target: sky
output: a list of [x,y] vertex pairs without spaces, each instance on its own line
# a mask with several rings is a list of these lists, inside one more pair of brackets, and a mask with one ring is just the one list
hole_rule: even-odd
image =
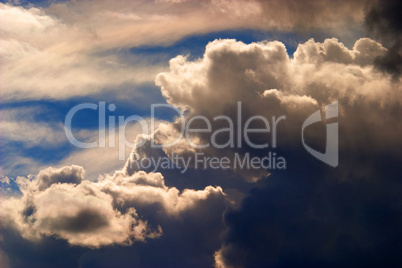
[[0,267],[10,268],[47,267],[219,267],[401,267],[402,233],[402,123],[402,21],[400,1],[258,0],[241,1],[215,0],[94,1],[16,0],[0,2]]

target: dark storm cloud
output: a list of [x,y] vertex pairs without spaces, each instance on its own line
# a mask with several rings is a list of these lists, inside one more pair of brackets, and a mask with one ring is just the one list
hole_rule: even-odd
[[269,178],[262,180],[244,201],[240,210],[227,213],[224,219],[229,228],[225,236],[225,242],[220,252],[216,254],[217,263],[222,262],[224,267],[400,267],[402,262],[398,255],[402,247],[401,215],[402,207],[402,199],[400,195],[402,188],[400,177],[402,170],[398,165],[396,158],[401,158],[402,154],[371,152],[371,155],[362,153],[353,153],[348,150],[341,151],[341,164],[334,170],[310,159],[306,159],[302,148],[288,153],[289,168],[285,173],[273,172]]
[[393,74],[395,78],[399,77],[402,71],[402,12],[401,14],[402,6],[402,2],[400,1],[390,0],[392,1],[378,1],[370,3],[370,4],[366,12],[365,20],[365,24],[370,33],[384,44],[388,48],[388,52],[383,56],[377,58],[375,62],[377,67],[382,70]]

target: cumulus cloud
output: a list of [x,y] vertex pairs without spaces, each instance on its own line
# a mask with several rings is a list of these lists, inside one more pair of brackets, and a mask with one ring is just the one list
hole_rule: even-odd
[[66,167],[56,170],[50,167],[41,171],[37,176],[35,180],[36,184],[38,190],[42,191],[48,188],[55,183],[63,183],[80,184],[84,176],[84,168],[77,166],[72,166],[70,167]]
[[[223,115],[233,119],[233,129],[239,129],[236,110],[240,101],[244,120],[256,115],[262,115],[266,118],[286,116],[283,122],[278,123],[278,151],[281,146],[288,148],[299,145],[301,126],[304,120],[317,109],[336,100],[339,102],[345,133],[355,136],[352,125],[362,120],[359,115],[352,112],[357,102],[368,112],[375,108],[379,116],[385,116],[395,107],[399,107],[401,93],[397,85],[393,83],[390,76],[385,76],[374,68],[376,58],[386,53],[387,49],[380,44],[368,38],[357,40],[353,49],[349,49],[333,37],[321,43],[311,39],[305,43],[299,45],[292,58],[289,57],[283,44],[277,41],[246,44],[232,40],[216,40],[208,44],[202,59],[191,61],[180,55],[170,61],[170,71],[158,75],[156,80],[169,104],[187,112],[186,121],[199,115],[205,116],[212,124],[212,131],[193,134],[192,139],[200,144],[211,143],[211,133],[230,125],[216,121],[215,116]],[[211,156],[228,156],[232,158],[236,152],[260,155],[265,150],[255,150],[247,146],[242,136],[243,147],[232,149],[228,146],[222,149],[212,147],[197,149],[183,141],[173,146],[165,146],[164,151],[169,155],[173,152],[180,155],[192,155],[196,152],[203,152]],[[173,125],[160,127],[153,136],[161,144],[167,144],[177,136],[182,127],[180,117]],[[382,131],[384,123],[372,116],[374,129],[367,137],[372,141],[377,139],[397,141],[396,134],[390,131]],[[247,178],[253,181],[264,176],[266,171],[251,171],[237,170]],[[253,137],[260,144],[266,142],[272,146],[270,135],[265,133]],[[341,147],[355,147],[356,140],[350,141],[341,140]],[[192,128],[205,128],[205,121],[194,121]],[[224,144],[231,137],[221,135],[218,144]],[[325,136],[316,133],[313,140],[322,141]],[[235,131],[235,139],[243,134]]]
[[131,238],[142,240],[146,237],[147,228],[145,222],[136,219],[135,210],[128,211],[125,215],[113,210],[111,197],[101,192],[88,181],[83,181],[84,171],[79,165],[57,169],[49,168],[40,172],[33,181],[22,178],[18,179],[23,193],[23,197],[11,199],[3,203],[4,212],[2,218],[19,229],[23,236],[28,239],[39,239],[42,235],[47,236],[55,235],[67,240],[70,244],[93,247],[117,243],[129,243]]
[[[167,217],[180,217],[183,213],[203,206],[220,203],[224,205],[226,201],[225,195],[220,187],[208,187],[201,191],[185,190],[181,193],[175,188],[166,186],[161,173],[146,173],[142,171],[135,173],[131,176],[125,177],[120,173],[114,177],[104,178],[98,182],[91,182],[84,179],[84,169],[79,166],[67,166],[59,169],[49,168],[43,170],[32,180],[20,177],[17,181],[23,196],[10,198],[2,201],[2,218],[5,225],[19,230],[24,238],[35,241],[45,237],[54,236],[66,240],[69,244],[88,247],[97,247],[114,244],[129,245],[136,241],[142,241],[162,236],[162,227],[156,222],[154,228],[149,227],[147,220],[137,213],[137,207],[140,211],[146,207],[159,206],[161,210],[157,212]],[[209,204],[204,202],[210,199]]]

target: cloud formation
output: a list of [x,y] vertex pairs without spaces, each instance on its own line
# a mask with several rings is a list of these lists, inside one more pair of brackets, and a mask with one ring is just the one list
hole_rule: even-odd
[[[235,119],[237,104],[241,101],[244,118],[258,114],[266,117],[286,115],[286,119],[278,130],[277,152],[285,156],[289,164],[286,173],[269,170],[232,170],[247,181],[256,182],[257,188],[251,191],[238,209],[224,213],[233,201],[219,186],[207,186],[199,190],[191,189],[180,190],[173,186],[167,186],[162,173],[146,172],[129,165],[132,157],[169,156],[171,152],[188,157],[199,151],[208,155],[232,157],[236,153],[260,156],[267,153],[267,149],[257,150],[250,147],[194,149],[191,145],[183,141],[172,147],[155,149],[150,146],[152,139],[163,145],[175,138],[180,126],[179,122],[163,122],[152,135],[138,135],[137,141],[145,140],[144,146],[134,150],[123,169],[110,176],[101,177],[95,182],[85,181],[83,167],[69,166],[58,169],[50,168],[41,171],[35,178],[17,180],[23,195],[2,201],[4,228],[15,230],[25,239],[34,243],[56,237],[73,246],[96,248],[113,245],[128,246],[127,252],[136,252],[145,246],[134,247],[143,241],[163,245],[178,235],[177,222],[198,223],[207,241],[192,249],[183,262],[194,258],[206,265],[215,257],[216,267],[245,267],[255,265],[283,265],[313,263],[344,263],[338,251],[347,251],[355,263],[359,264],[361,254],[372,255],[382,242],[381,236],[389,237],[391,233],[379,231],[379,235],[368,237],[365,226],[383,226],[374,222],[376,211],[375,203],[379,196],[371,193],[372,189],[382,189],[380,194],[399,187],[395,177],[400,145],[398,119],[391,114],[400,112],[400,87],[390,76],[377,71],[374,64],[376,58],[388,52],[381,44],[368,38],[359,39],[351,50],[334,38],[321,43],[311,40],[299,45],[293,57],[289,57],[283,44],[277,41],[246,44],[233,40],[216,40],[207,45],[203,58],[191,61],[181,55],[170,61],[170,71],[157,75],[156,82],[169,103],[187,112],[186,120],[201,114],[211,119],[221,114]],[[306,153],[300,144],[300,130],[303,122],[311,113],[334,100],[339,101],[340,147],[341,160],[340,167],[331,171]],[[345,198],[344,187],[348,190],[353,209],[364,217],[346,220],[342,211],[347,210],[348,205],[336,201]],[[393,190],[391,196],[397,200],[394,206],[386,201],[382,206],[394,218],[399,202]],[[295,227],[299,235],[309,232],[316,243],[304,247],[307,237],[291,236]],[[311,142],[317,146],[326,136],[318,131],[311,133]],[[211,133],[197,133],[191,138],[201,143],[211,139]],[[272,143],[271,137],[264,135],[255,135],[253,141]],[[326,244],[331,248],[316,255],[314,250]],[[260,247],[263,254],[247,251],[247,247]],[[292,253],[292,249],[307,252],[304,258]],[[340,221],[335,221],[342,231],[334,232],[333,217]],[[324,199],[316,196],[327,192],[338,188]],[[365,250],[360,241],[368,241],[372,247]],[[193,237],[193,231],[183,228],[187,238]],[[357,228],[365,232],[357,236],[352,233]],[[320,239],[327,230],[334,235]],[[200,252],[208,253],[205,258],[197,257]],[[215,130],[224,125],[218,123],[211,128]],[[290,256],[289,261],[284,261],[281,255]],[[253,237],[251,241],[244,241],[244,237]],[[393,125],[393,131],[386,130],[389,125]],[[292,244],[288,247],[282,245],[287,241]],[[357,252],[349,251],[354,244]],[[265,250],[271,250],[270,256],[266,256]],[[225,141],[225,137],[219,137],[219,142]],[[391,224],[387,230],[396,230]],[[379,155],[384,161],[376,162]],[[207,170],[200,173],[210,175]],[[146,262],[152,262],[148,255]]]
[[[282,41],[264,41],[248,44],[231,39],[217,39],[207,45],[203,56],[197,59],[182,55],[169,60],[170,69],[163,72],[156,66],[136,55],[124,54],[130,47],[172,44],[184,36],[233,29],[256,29],[286,31],[354,31],[354,26],[363,20],[365,1],[338,2],[328,1],[212,1],[202,2],[180,1],[159,1],[158,5],[145,1],[98,1],[96,5],[89,1],[55,2],[44,8],[25,8],[0,3],[2,44],[0,51],[4,69],[2,97],[6,100],[68,98],[113,90],[118,95],[128,88],[154,80],[169,104],[182,110],[187,121],[202,115],[212,123],[210,132],[193,132],[191,142],[200,145],[214,140],[221,146],[198,148],[183,140],[171,147],[166,146],[178,136],[181,126],[179,119],[161,122],[155,132],[148,135],[139,134],[138,124],[126,130],[142,147],[134,149],[121,169],[109,174],[98,174],[115,169],[116,149],[77,151],[62,159],[56,167],[41,168],[36,174],[15,179],[20,193],[0,198],[0,265],[15,267],[178,267],[301,267],[379,266],[400,267],[401,215],[401,140],[402,88],[398,76],[400,61],[398,20],[395,16],[396,4],[378,2],[368,5],[365,23],[381,43],[369,38],[359,38],[351,48],[334,37],[318,42],[312,39],[298,45],[294,54],[290,55]],[[131,164],[135,159],[169,157],[173,154],[189,159],[199,152],[208,156],[233,158],[235,154],[261,157],[272,151],[287,158],[286,170],[232,168],[228,170],[195,169],[193,163],[184,175],[179,169],[151,171]],[[301,141],[302,124],[309,116],[333,101],[339,102],[339,117],[312,125],[305,133],[309,146],[322,149],[325,142],[326,124],[335,121],[339,124],[339,166],[333,169],[309,155]],[[58,127],[51,124],[23,121],[11,110],[5,110],[7,119],[0,121],[0,127],[9,142],[30,142],[36,146],[48,146],[62,142]],[[247,143],[242,130],[246,119],[258,115],[268,118],[286,116],[268,133],[253,133],[251,140],[258,144],[269,143],[268,148],[257,149]],[[18,166],[33,160],[10,153],[8,164]],[[214,135],[215,131],[230,126],[236,131]],[[0,184],[14,187],[15,180],[5,177]],[[205,128],[204,122],[194,120],[192,128]],[[82,138],[93,140],[97,137],[92,131]],[[230,138],[243,146],[230,146]],[[27,133],[29,128],[39,128],[34,134]],[[263,127],[265,122],[255,122],[254,127]],[[152,141],[165,147],[152,148]],[[238,122],[240,102],[242,119]],[[76,163],[85,162],[85,168]]]

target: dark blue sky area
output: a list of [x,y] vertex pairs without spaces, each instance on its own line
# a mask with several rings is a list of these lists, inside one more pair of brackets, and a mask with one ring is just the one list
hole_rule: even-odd
[[[200,35],[193,35],[180,40],[171,45],[165,46],[148,46],[134,47],[130,49],[130,52],[139,55],[159,55],[163,58],[169,59],[179,55],[189,55],[189,59],[191,60],[199,58],[204,54],[205,48],[208,43],[216,39],[234,39],[249,44],[253,42],[259,42],[265,40],[271,41],[276,40],[282,41],[286,46],[288,54],[292,56],[297,47],[296,42],[286,42],[294,39],[296,34],[279,34],[271,32],[250,30],[242,30],[240,31],[224,31],[216,32]],[[299,37],[307,41],[309,37]]]

